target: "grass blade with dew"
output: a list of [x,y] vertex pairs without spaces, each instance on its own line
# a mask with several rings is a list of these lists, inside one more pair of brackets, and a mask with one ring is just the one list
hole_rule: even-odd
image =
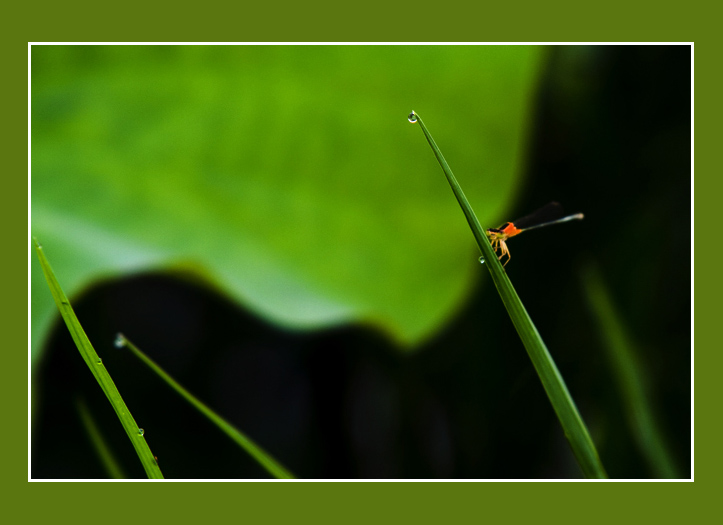
[[127,347],[137,357],[160,377],[187,401],[244,449],[264,468],[273,476],[279,479],[294,479],[294,476],[277,461],[236,428],[218,415],[206,405],[195,397],[169,375],[158,365],[147,356],[122,334],[118,334],[115,343],[117,347]]
[[667,445],[662,431],[654,414],[645,368],[640,361],[640,352],[617,311],[597,266],[588,263],[582,275],[582,283],[586,291],[588,302],[599,328],[602,342],[604,346],[624,404],[629,427],[637,443],[638,448],[647,461],[651,471],[656,478],[667,479],[676,479],[680,477]]
[[492,248],[485,231],[480,224],[470,204],[438,147],[418,114],[413,112],[407,117],[410,122],[419,124],[450,185],[471,229],[493,281],[548,396],[579,465],[587,478],[608,478],[589,432],[576,407],[563,379],[543,341]]
[[126,405],[106,368],[91,344],[60,285],[41,246],[34,237],[35,249],[51,292],[62,317],[81,355],[118,416],[123,427],[132,443],[148,477],[152,479],[162,479],[163,475],[145,439],[143,429],[139,428]]

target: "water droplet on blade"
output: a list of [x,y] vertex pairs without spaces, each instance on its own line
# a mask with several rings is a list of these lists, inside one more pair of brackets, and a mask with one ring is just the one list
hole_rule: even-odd
[[478,258],[480,264],[484,264],[485,262],[484,256],[480,256],[479,259]]
[[126,342],[127,342],[123,334],[119,333],[118,333],[114,342],[114,346],[117,348],[122,348],[126,346]]
[[144,434],[144,430],[143,428],[139,428],[138,430],[138,434],[141,436],[145,435]]
[[97,362],[95,363],[99,365],[102,364],[102,358],[98,358]]
[[418,119],[417,115],[413,110],[408,116],[408,121],[411,123],[416,123]]

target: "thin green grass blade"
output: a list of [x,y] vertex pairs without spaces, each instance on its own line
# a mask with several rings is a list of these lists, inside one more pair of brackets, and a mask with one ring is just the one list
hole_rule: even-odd
[[608,478],[594,444],[557,367],[492,248],[489,241],[472,208],[437,145],[418,114],[412,112],[409,116],[410,122],[419,124],[446,177],[462,209],[479,247],[492,279],[529,356],[555,411],[574,454],[585,476],[589,478]]
[[589,263],[582,275],[582,283],[585,288],[589,304],[599,328],[601,337],[614,373],[617,379],[615,383],[619,388],[626,410],[627,421],[639,449],[647,461],[652,473],[656,478],[667,479],[676,479],[680,477],[654,413],[650,399],[649,387],[644,369],[639,360],[640,353],[615,307],[597,267]]
[[94,420],[83,398],[79,397],[76,400],[76,408],[82,423],[85,428],[92,445],[110,478],[119,479],[125,479],[126,476],[119,464],[116,460],[101,432]]
[[263,467],[273,476],[279,479],[295,479],[292,474],[270,455],[241,432],[217,414],[206,405],[195,397],[169,375],[164,370],[120,333],[116,340],[116,346],[120,347],[124,346],[130,349],[134,354],[178,393],[240,446],[244,449]]
[[113,407],[136,451],[148,477],[152,479],[162,479],[163,475],[143,435],[143,431],[139,428],[122,398],[110,375],[95,351],[77,318],[66,296],[57,280],[40,244],[34,237],[35,249],[52,294],[61,315],[81,355]]

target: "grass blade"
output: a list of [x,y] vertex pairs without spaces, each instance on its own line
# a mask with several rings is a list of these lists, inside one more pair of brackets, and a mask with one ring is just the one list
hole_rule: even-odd
[[102,434],[95,422],[83,398],[79,397],[76,400],[76,408],[80,418],[88,434],[90,440],[99,458],[110,478],[117,479],[124,479],[127,477],[113,455]]
[[600,334],[608,355],[625,406],[628,423],[640,451],[646,459],[653,475],[658,478],[667,479],[676,479],[680,477],[654,414],[644,368],[639,361],[640,353],[621,318],[618,314],[597,267],[589,264],[585,269],[582,282],[586,290],[589,304],[600,329]]
[[38,257],[55,302],[66,325],[83,359],[113,407],[136,451],[148,477],[152,479],[162,479],[163,475],[143,435],[143,431],[139,428],[127,407],[112,379],[90,342],[75,314],[66,296],[57,280],[40,244],[33,238]]
[[240,446],[246,450],[253,458],[273,476],[279,479],[294,479],[293,475],[272,457],[241,432],[217,414],[178,383],[159,366],[126,338],[122,334],[118,334],[116,341],[116,346],[124,346],[128,348],[153,371],[161,377],[164,381]]
[[412,112],[409,117],[410,122],[419,124],[446,177],[474,235],[492,279],[549,398],[584,475],[589,478],[606,478],[607,476],[594,444],[557,367],[492,248],[486,234],[467,199],[437,145],[418,114]]

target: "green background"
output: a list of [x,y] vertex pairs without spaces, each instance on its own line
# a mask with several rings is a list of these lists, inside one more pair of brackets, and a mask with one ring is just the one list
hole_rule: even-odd
[[[313,328],[367,320],[404,345],[414,345],[438,328],[469,293],[477,269],[467,233],[416,128],[405,123],[408,111],[432,106],[427,119],[439,118],[439,133],[447,133],[448,155],[455,160],[483,221],[497,220],[516,187],[533,92],[544,50],[536,47],[410,46],[38,46],[33,48],[33,149],[32,232],[54,256],[56,271],[71,295],[100,277],[172,266],[199,273],[243,305],[281,326]],[[38,267],[33,267],[33,348],[36,356],[54,310]]]

